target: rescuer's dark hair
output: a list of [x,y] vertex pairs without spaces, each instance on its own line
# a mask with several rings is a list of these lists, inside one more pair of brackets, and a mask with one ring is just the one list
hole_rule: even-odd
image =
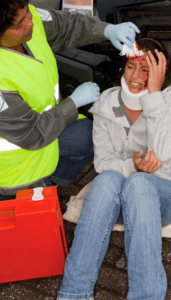
[[13,25],[15,17],[17,14],[17,9],[23,9],[29,2],[29,0],[0,0],[0,39],[5,32],[7,30]]
[[[143,51],[146,52],[150,50],[154,57],[155,57],[157,64],[158,62],[158,58],[155,52],[155,48],[156,49],[164,54],[167,60],[167,68],[165,78],[165,80],[163,84],[162,89],[163,90],[170,85],[171,85],[171,81],[170,66],[170,59],[168,59],[167,54],[163,47],[158,41],[148,38],[143,38],[136,40],[136,42]],[[125,67],[128,59],[126,55],[123,59],[121,71],[120,69],[117,80],[114,84],[116,86],[121,86],[121,78],[125,71]]]

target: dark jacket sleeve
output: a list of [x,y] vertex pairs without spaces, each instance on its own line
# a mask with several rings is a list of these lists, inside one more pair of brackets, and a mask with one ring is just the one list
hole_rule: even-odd
[[72,13],[64,11],[50,10],[49,11],[52,17],[52,21],[43,21],[43,24],[48,42],[53,52],[63,52],[69,50],[73,48],[82,46],[94,43],[98,43],[108,40],[104,35],[104,30],[108,23],[103,22],[98,18],[85,15],[78,13]]
[[14,94],[2,93],[3,96],[8,106],[8,108],[0,112],[0,136],[22,148],[29,150],[36,150],[42,148],[46,146],[55,140],[62,132],[67,126],[77,119],[78,115],[78,111],[73,101],[69,97],[53,108],[40,114],[30,108],[26,102],[22,98],[19,94]]

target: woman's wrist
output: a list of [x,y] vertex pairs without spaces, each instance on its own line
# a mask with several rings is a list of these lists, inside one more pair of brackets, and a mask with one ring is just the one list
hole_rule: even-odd
[[149,93],[160,92],[162,90],[160,89],[148,89]]

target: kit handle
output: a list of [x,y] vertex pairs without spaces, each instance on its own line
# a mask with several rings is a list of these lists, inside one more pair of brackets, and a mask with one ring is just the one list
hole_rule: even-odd
[[42,192],[44,188],[42,187],[36,187],[38,188],[34,188],[33,191],[32,201],[37,201],[44,200],[44,196],[43,196]]

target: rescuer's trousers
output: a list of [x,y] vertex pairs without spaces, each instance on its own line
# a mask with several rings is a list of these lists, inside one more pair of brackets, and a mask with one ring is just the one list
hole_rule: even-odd
[[90,160],[94,155],[93,148],[92,133],[93,125],[93,121],[89,119],[79,119],[74,122],[67,127],[61,134],[58,139],[59,141],[59,160],[57,168],[53,175],[49,177],[50,181],[54,184],[63,186],[64,187],[69,187],[72,182],[76,177],[79,173]]

